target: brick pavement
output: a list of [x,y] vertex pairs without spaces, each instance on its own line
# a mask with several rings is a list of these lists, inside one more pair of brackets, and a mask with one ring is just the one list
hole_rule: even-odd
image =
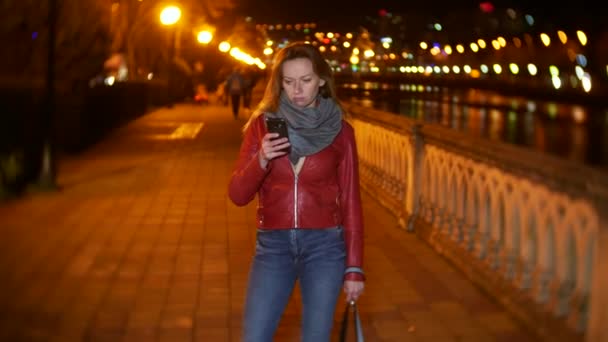
[[[0,341],[238,341],[248,266],[253,250],[255,233],[254,204],[241,208],[234,206],[226,196],[227,183],[240,141],[240,129],[245,119],[233,120],[227,107],[179,105],[171,109],[158,109],[121,128],[82,154],[61,159],[58,174],[59,192],[30,193],[16,200],[0,203],[0,280]],[[367,341],[535,341],[517,323],[414,235],[398,229],[396,219],[364,193],[367,289],[360,303]],[[299,308],[297,291],[285,313],[275,341],[297,341]],[[338,322],[343,308],[341,304],[335,317]]]

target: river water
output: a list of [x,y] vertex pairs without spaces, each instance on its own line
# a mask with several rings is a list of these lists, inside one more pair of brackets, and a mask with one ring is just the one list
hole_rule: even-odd
[[469,135],[523,146],[608,171],[608,105],[601,107],[532,99],[523,97],[502,95],[498,92],[476,89],[461,89],[411,84],[393,84],[374,82],[360,82],[338,84],[338,95],[341,100],[417,119],[426,123],[437,124],[461,131]]

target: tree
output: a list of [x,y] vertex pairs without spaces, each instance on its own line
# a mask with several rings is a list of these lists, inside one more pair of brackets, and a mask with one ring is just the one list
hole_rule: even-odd
[[266,40],[262,34],[255,28],[255,23],[247,18],[237,17],[234,23],[230,34],[227,39],[233,46],[237,46],[241,49],[244,50],[253,55],[259,54],[265,46]]
[[[0,78],[2,89],[3,119],[0,124],[10,131],[7,138],[0,143],[0,158],[3,170],[2,182],[15,182],[15,175],[20,174],[19,188],[34,177],[40,168],[39,186],[54,189],[54,134],[55,124],[54,115],[58,106],[82,103],[82,84],[101,71],[109,50],[109,4],[104,0],[91,0],[87,1],[73,0],[54,1],[26,0],[5,0],[0,3],[0,11],[3,15],[0,25],[0,37],[4,45],[0,57]],[[19,171],[6,173],[7,170]]]
[[[118,0],[112,6],[112,52],[125,54],[131,78],[135,79],[148,73],[137,70],[157,71],[161,65],[167,65],[169,40],[171,36],[169,30],[161,26],[158,18],[164,2],[157,0],[138,1],[134,0]],[[184,0],[179,3],[183,14],[177,28],[181,34],[177,37],[180,41],[194,29],[202,23],[209,24],[215,26],[221,26],[225,21],[228,12],[235,8],[236,4],[233,0],[205,0],[201,1],[189,0]],[[175,64],[183,64],[182,60]]]

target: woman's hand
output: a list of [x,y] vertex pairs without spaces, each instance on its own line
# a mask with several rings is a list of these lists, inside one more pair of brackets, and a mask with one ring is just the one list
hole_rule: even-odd
[[343,288],[346,295],[346,301],[349,302],[353,301],[357,301],[359,297],[362,293],[364,289],[365,284],[363,281],[359,281],[345,280]]
[[259,157],[260,166],[264,169],[266,168],[270,160],[287,154],[287,149],[290,145],[289,141],[286,137],[278,139],[279,133],[266,133],[262,139],[261,144],[261,148],[258,155]]

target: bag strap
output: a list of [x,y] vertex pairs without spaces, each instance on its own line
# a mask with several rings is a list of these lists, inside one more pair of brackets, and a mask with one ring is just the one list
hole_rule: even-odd
[[364,342],[364,338],[362,326],[356,303],[352,301],[348,303],[344,312],[341,328],[340,337],[340,341],[346,342],[350,312],[352,311],[353,318],[354,324],[354,329],[357,342]]
[[364,338],[362,326],[357,306],[355,302],[353,300],[352,304],[351,304],[354,310],[355,324],[356,335],[357,337],[357,342],[364,342]]

